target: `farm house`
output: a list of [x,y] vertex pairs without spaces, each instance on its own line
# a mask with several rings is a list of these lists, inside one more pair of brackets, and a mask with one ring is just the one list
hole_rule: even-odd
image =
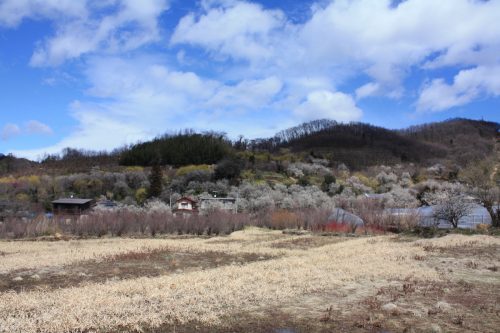
[[92,208],[94,204],[94,200],[90,199],[68,198],[64,198],[52,201],[53,212],[56,214],[78,215]]

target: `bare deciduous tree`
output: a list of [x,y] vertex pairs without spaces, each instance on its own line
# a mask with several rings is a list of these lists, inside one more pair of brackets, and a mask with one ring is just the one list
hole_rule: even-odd
[[460,172],[460,178],[467,184],[472,195],[477,198],[486,209],[491,216],[492,220],[492,225],[496,227],[500,227],[500,211],[494,207],[500,202],[500,189],[495,181],[494,176],[496,172],[496,166],[494,161],[490,160],[486,160],[477,164],[471,165]]
[[497,186],[491,186],[485,185],[487,186],[474,188],[472,191],[472,194],[479,199],[490,215],[492,219],[492,224],[495,228],[500,226],[500,211],[494,207],[500,202],[500,188]]

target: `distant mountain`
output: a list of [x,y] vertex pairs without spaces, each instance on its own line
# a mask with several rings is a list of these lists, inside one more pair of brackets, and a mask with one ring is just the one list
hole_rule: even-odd
[[309,155],[326,158],[335,163],[344,163],[354,169],[360,169],[374,165],[404,163],[411,162],[423,165],[438,163],[450,163],[463,166],[483,159],[494,154],[496,142],[499,138],[500,124],[495,122],[481,121],[457,118],[439,122],[415,126],[400,130],[392,130],[363,123],[338,123],[332,120],[322,119],[304,123],[280,132],[270,138],[248,140],[240,139],[232,143],[222,134],[217,132],[199,133],[188,131],[174,135],[165,135],[152,140],[116,150],[110,153],[86,151],[67,148],[59,155],[47,156],[40,164],[8,155],[0,154],[0,174],[29,172],[27,169],[32,168],[31,172],[51,172],[55,174],[74,172],[85,172],[96,167],[119,171],[119,165],[140,165],[147,166],[157,163],[179,166],[191,164],[213,164],[231,155],[236,151],[261,151],[277,154],[286,151],[299,156]]
[[500,129],[500,124],[495,122],[473,120],[461,118],[454,118],[448,120],[409,127],[409,128],[398,131],[407,137],[411,137],[423,141],[439,143],[443,144],[447,146],[451,146],[455,144],[457,140],[461,140],[465,138],[471,139],[470,138],[491,140],[498,136]]
[[321,156],[326,156],[335,161],[344,163],[353,168],[360,168],[380,164],[392,164],[404,162],[429,163],[446,160],[463,165],[475,160],[483,159],[494,151],[494,147],[500,126],[498,123],[463,119],[453,119],[442,122],[415,126],[402,130],[391,130],[363,123],[342,124],[331,120],[322,119],[302,124],[277,133],[273,138],[256,140],[253,145],[258,148],[276,152],[283,148],[289,149],[293,152],[307,152]]
[[446,157],[446,151],[438,146],[407,137],[395,131],[363,123],[354,123],[344,124],[329,120],[316,120],[277,133],[274,138],[263,140],[257,144],[262,148],[276,151],[285,148],[297,153],[302,152],[308,152],[319,157],[326,157],[339,163],[345,163],[350,167],[356,169],[379,164],[392,164],[404,162],[412,162],[419,163],[430,159]]
[[460,165],[465,165],[471,162],[478,161],[483,159],[494,152],[496,142],[499,138],[500,124],[495,122],[471,120],[460,118],[455,118],[441,122],[431,123],[417,126],[413,126],[400,131],[405,137],[425,143],[437,145],[446,150],[448,158]]
[[23,158],[17,158],[11,155],[5,155],[0,153],[0,175],[8,173],[15,173],[24,170],[28,169],[37,164],[36,162],[33,162]]

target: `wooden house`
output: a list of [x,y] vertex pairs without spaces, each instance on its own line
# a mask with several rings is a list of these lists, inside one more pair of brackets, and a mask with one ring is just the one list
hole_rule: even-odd
[[53,212],[54,214],[73,215],[79,215],[86,211],[91,209],[94,205],[94,200],[90,199],[70,198],[64,198],[52,201]]
[[182,197],[176,201],[174,206],[172,210],[174,214],[189,214],[198,213],[198,206],[196,201],[188,197]]

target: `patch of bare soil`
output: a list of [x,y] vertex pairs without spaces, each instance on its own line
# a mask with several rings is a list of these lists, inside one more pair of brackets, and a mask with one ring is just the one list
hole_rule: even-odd
[[402,286],[382,288],[374,296],[368,297],[359,303],[359,308],[351,314],[351,318],[357,318],[356,325],[370,330],[380,328],[392,332],[427,332],[432,331],[455,332],[497,332],[500,325],[500,301],[498,285],[488,284],[472,284],[464,281],[432,284],[421,284],[407,280]]
[[97,261],[88,261],[60,267],[51,267],[40,270],[17,270],[4,274],[0,274],[0,292],[9,291],[23,291],[45,289],[65,288],[79,285],[85,283],[101,283],[110,280],[132,279],[139,277],[152,277],[169,274],[178,274],[196,270],[203,270],[231,264],[242,264],[259,260],[265,260],[270,258],[257,254],[230,255],[222,252],[206,252],[202,253],[180,252],[175,252],[168,249],[158,249],[148,252],[130,252],[113,256]]
[[348,239],[340,237],[316,236],[318,237],[309,237],[297,238],[289,240],[280,241],[280,242],[273,243],[272,247],[276,248],[295,249],[306,250],[311,248],[320,247],[325,245],[337,243],[342,242]]
[[467,246],[459,246],[443,248],[437,248],[430,246],[424,247],[425,250],[429,252],[438,252],[441,254],[447,254],[452,256],[456,258],[462,258],[466,257],[468,258],[472,256],[476,259],[492,259],[500,257],[500,246],[490,245],[483,246],[472,243],[472,245]]
[[[284,304],[279,308],[265,308],[232,315],[223,319],[223,324],[218,326],[210,326],[196,322],[180,325],[167,324],[161,327],[141,330],[141,332],[154,333],[176,332],[180,333],[197,332],[222,332],[289,333],[358,332],[377,332],[381,333],[406,332],[497,332],[500,325],[500,303],[498,286],[490,285],[473,285],[461,282],[457,283],[419,283],[415,281],[390,282],[387,286],[373,290],[374,294],[367,296],[358,290],[353,290],[351,295],[348,290],[323,294],[303,295],[292,304]],[[124,328],[121,332],[136,332]]]
[[[423,282],[415,279],[388,281],[368,281],[355,285],[349,285],[313,294],[302,295],[272,308],[266,306],[223,318],[223,325],[213,327],[194,322],[183,325],[168,325],[144,331],[149,333],[178,332],[263,332],[287,333],[318,332],[416,332],[497,332],[500,325],[500,273],[497,268],[499,253],[498,246],[480,246],[478,245],[440,249],[428,247],[426,256],[414,256],[414,260],[424,265],[432,267],[442,275],[443,279],[438,282]],[[278,247],[319,246],[315,238],[299,238],[278,243]]]
[[[329,322],[325,322],[321,324],[320,320],[316,322],[295,317],[278,309],[268,310],[265,316],[258,316],[248,313],[242,313],[226,318],[225,324],[218,326],[209,326],[195,322],[183,325],[165,325],[161,327],[152,329],[140,330],[140,332],[151,333],[165,333],[169,332],[184,333],[190,333],[194,332],[203,333],[246,333],[250,332],[255,333],[303,333],[316,332],[320,333],[335,332],[357,332],[350,327],[343,327],[337,323]],[[135,332],[125,329],[117,332]]]

